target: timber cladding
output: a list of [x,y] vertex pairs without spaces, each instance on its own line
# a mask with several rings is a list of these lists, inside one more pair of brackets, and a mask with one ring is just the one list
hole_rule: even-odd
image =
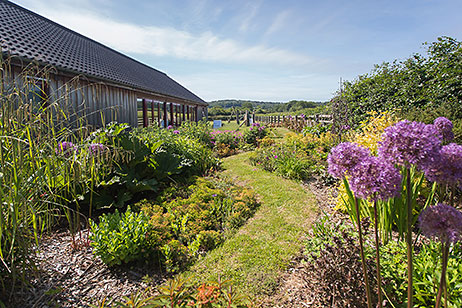
[[164,73],[159,71],[39,15],[6,0],[0,0],[0,43],[2,58],[8,58],[12,69],[12,78],[3,77],[2,79],[18,82],[16,77],[25,69],[30,69],[31,63],[43,69],[48,70],[45,82],[47,94],[75,112],[75,115],[84,116],[90,125],[98,126],[112,121],[125,122],[134,127],[138,126],[138,100],[143,99],[164,103],[174,104],[171,122],[176,125],[185,119],[197,120],[207,116],[207,103]]

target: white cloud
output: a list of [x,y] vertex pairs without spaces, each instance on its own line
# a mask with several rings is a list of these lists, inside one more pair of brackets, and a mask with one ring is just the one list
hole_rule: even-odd
[[234,40],[221,38],[211,32],[205,32],[197,34],[171,28],[148,26],[144,26],[113,20],[107,17],[87,11],[57,10],[51,10],[47,8],[42,11],[38,8],[37,12],[73,30],[122,52],[127,53],[160,56],[171,56],[185,59],[234,63],[256,63],[301,66],[313,63],[310,57],[283,49],[260,45],[248,46]]
[[242,17],[242,21],[240,25],[239,30],[242,32],[246,32],[248,31],[253,20],[257,14],[261,5],[261,1],[257,2],[248,3],[245,7],[246,12],[244,17]]
[[290,10],[285,10],[283,11],[278,13],[270,26],[266,32],[265,35],[269,35],[275,32],[276,32],[284,27],[289,18],[291,13]]

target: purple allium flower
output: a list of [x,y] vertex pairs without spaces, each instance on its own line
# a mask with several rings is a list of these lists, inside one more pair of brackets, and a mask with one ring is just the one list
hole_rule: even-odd
[[448,243],[449,242],[456,242],[462,240],[462,213],[453,207],[445,204],[440,204],[428,207],[419,215],[419,226],[425,236],[438,239],[442,242]]
[[167,129],[173,129],[173,127],[174,126],[171,125],[167,126]]
[[442,141],[450,141],[454,139],[453,127],[453,123],[448,119],[444,117],[439,117],[434,120],[433,124],[437,130],[440,134]]
[[58,144],[58,146],[55,151],[57,155],[58,154],[62,154],[67,157],[71,156],[73,152],[78,150],[76,146],[71,142],[62,142]]
[[462,145],[452,143],[442,147],[440,151],[440,159],[431,165],[426,168],[425,173],[428,179],[435,182],[442,184],[454,184],[462,182]]
[[90,144],[89,148],[89,152],[93,155],[96,155],[104,152],[106,148],[103,144],[99,143],[93,143],[95,144]]
[[439,154],[441,147],[441,142],[439,138],[439,134],[434,125],[427,125],[423,123],[405,120],[386,128],[382,136],[382,140],[379,144],[378,153],[382,157],[390,162],[407,167],[411,165],[415,165],[421,170],[425,170],[427,166],[431,165],[438,160]]
[[274,155],[274,158],[277,159],[278,157],[278,155]]
[[359,162],[370,157],[370,151],[353,143],[345,142],[337,145],[336,147],[332,148],[331,152],[328,156],[328,172],[333,176],[337,178],[343,178],[346,172],[351,173],[356,166]]
[[174,129],[173,134],[178,134],[181,132],[179,130],[175,130]]
[[395,196],[399,193],[401,186],[401,175],[398,169],[388,162],[379,157],[371,156],[361,160],[349,175],[349,183],[351,188],[355,193],[355,195],[363,199],[368,199],[373,201],[382,200],[386,200]]

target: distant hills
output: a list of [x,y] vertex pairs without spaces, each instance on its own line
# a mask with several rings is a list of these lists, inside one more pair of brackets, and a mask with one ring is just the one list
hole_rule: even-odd
[[298,100],[294,100],[287,102],[271,102],[247,100],[229,99],[219,100],[209,102],[209,115],[222,115],[231,114],[231,109],[245,110],[254,111],[258,113],[290,112],[298,112],[304,110],[322,109],[326,106],[327,102],[319,102]]
[[262,101],[244,100],[230,99],[227,99],[223,100],[219,100],[208,102],[209,104],[209,108],[214,107],[221,107],[225,109],[236,107],[241,107],[245,106],[249,106],[249,103],[253,105],[255,109],[258,105],[259,106],[264,109],[271,108],[277,105],[282,104],[282,102],[266,102]]

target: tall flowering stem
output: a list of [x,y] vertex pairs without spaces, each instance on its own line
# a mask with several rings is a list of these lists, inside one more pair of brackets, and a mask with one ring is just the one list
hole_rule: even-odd
[[360,249],[360,253],[362,264],[364,278],[366,290],[367,302],[368,308],[372,308],[372,300],[370,286],[367,273],[366,261],[364,251],[362,233],[359,205],[358,198],[355,197],[355,203],[356,219],[358,230]]
[[453,207],[445,204],[439,204],[437,205],[426,208],[421,214],[419,218],[419,224],[423,235],[432,238],[437,239],[442,242],[442,269],[439,287],[436,299],[435,307],[438,308],[440,307],[443,291],[447,302],[447,290],[446,273],[449,256],[449,248],[452,243],[462,240],[462,213]]
[[449,246],[451,246],[447,243],[443,243],[442,250],[442,270],[441,274],[439,287],[437,295],[435,304],[435,308],[439,308],[441,304],[441,300],[443,292],[444,289],[445,297],[446,301],[447,299],[447,290],[446,275],[449,256]]
[[406,242],[407,250],[407,265],[408,287],[407,291],[408,295],[408,299],[407,308],[413,308],[413,256],[412,233],[412,226],[413,216],[412,218],[413,211],[412,200],[411,177],[411,173],[409,168],[405,171],[407,172],[406,177],[406,192],[407,220]]
[[356,196],[374,201],[374,223],[376,254],[376,264],[377,284],[378,288],[377,292],[378,296],[378,307],[382,308],[382,294],[381,285],[380,262],[380,254],[379,250],[380,240],[378,232],[378,215],[377,204],[378,200],[385,200],[394,197],[399,193],[401,186],[401,175],[398,169],[388,162],[379,157],[371,156],[367,156],[357,164],[350,174],[351,188],[354,192]]
[[424,171],[439,162],[442,137],[442,132],[438,130],[436,125],[428,125],[423,123],[404,120],[392,126],[385,129],[382,140],[378,149],[379,155],[390,162],[406,168],[406,238],[407,252],[408,274],[408,299],[407,308],[413,308],[413,252],[412,237],[413,205],[410,168],[414,166],[419,170]]
[[382,292],[381,288],[382,284],[380,269],[380,250],[379,252],[380,239],[378,233],[378,220],[377,201],[374,201],[374,227],[375,235],[376,257],[376,270],[378,299],[378,307],[381,308],[383,307],[383,301]]
[[[341,143],[332,149],[328,157],[328,163],[329,165],[328,170],[331,175],[344,180],[345,187],[349,187],[348,182],[345,176],[350,175],[353,179],[355,175],[362,174],[362,172],[356,170],[361,168],[361,162],[368,162],[370,158],[370,154],[369,150],[352,143]],[[359,201],[357,197],[352,195],[350,190],[350,203],[354,202],[354,218],[355,218],[358,230],[360,250],[360,255],[361,259],[365,285],[368,308],[372,308],[372,299],[369,281],[367,271],[366,260],[364,252],[362,232],[360,214]],[[363,181],[355,182],[356,186],[363,188],[355,191],[365,191],[371,188],[367,185],[363,185]]]

